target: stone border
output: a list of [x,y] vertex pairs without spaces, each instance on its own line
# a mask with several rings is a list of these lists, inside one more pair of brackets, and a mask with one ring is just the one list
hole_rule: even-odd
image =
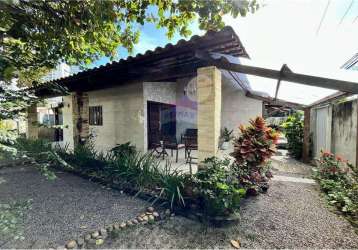
[[97,245],[102,245],[107,238],[115,238],[118,233],[123,231],[128,228],[145,225],[148,224],[152,224],[162,219],[174,216],[168,208],[165,212],[160,214],[152,207],[148,207],[145,212],[142,213],[129,220],[121,222],[115,222],[103,228],[90,232],[84,234],[76,239],[72,239],[66,242],[65,246],[60,246],[56,249],[72,249],[89,248],[93,247]]
[[158,196],[158,194],[154,192],[149,192],[137,190],[132,188],[128,186],[124,187],[118,187],[116,184],[107,182],[101,178],[96,176],[89,176],[78,171],[74,170],[67,170],[59,168],[57,169],[68,172],[93,182],[105,185],[113,189],[127,194],[133,196],[133,195],[148,202],[151,200],[153,201],[156,200],[156,203],[159,203],[161,207],[172,210],[176,214],[201,223],[204,222],[209,222],[214,226],[219,227],[226,226],[236,222],[240,222],[240,215],[232,214],[228,216],[221,216],[211,217],[205,216],[202,212],[188,208],[175,207],[170,208],[170,201],[164,198]]

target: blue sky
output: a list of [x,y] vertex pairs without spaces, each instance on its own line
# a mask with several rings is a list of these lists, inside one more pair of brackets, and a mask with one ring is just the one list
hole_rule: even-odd
[[[358,72],[348,72],[339,68],[354,54],[358,52],[358,20],[353,22],[358,15],[358,0],[354,0],[352,6],[340,25],[341,20],[351,3],[351,0],[331,0],[326,15],[318,32],[318,27],[329,0],[266,0],[263,7],[258,11],[245,17],[239,17],[235,19],[229,16],[225,17],[226,23],[232,26],[239,36],[252,60],[242,60],[242,63],[246,64],[278,69],[285,63],[295,72],[356,81]],[[279,98],[307,104],[334,92],[326,89],[317,88],[283,82],[280,89]],[[158,46],[165,46],[168,42],[175,43],[181,38],[177,33],[172,40],[168,40],[163,29],[158,29],[152,24],[145,24],[141,29],[141,35],[139,43],[135,45],[133,55],[144,52],[149,49],[154,49]],[[264,91],[273,95],[277,81],[249,76],[250,83],[255,90]],[[193,34],[205,34],[199,30],[197,22],[190,25]],[[120,59],[129,56],[125,50],[119,49]],[[96,66],[107,63],[108,59],[104,58],[93,64]]]

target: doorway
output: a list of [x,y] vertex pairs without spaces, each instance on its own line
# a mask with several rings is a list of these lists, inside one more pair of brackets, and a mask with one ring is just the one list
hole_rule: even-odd
[[163,136],[175,138],[176,136],[176,106],[171,104],[167,104],[158,102],[149,101],[147,102],[148,126],[147,132],[148,134],[148,148],[150,149],[153,144],[158,142]]

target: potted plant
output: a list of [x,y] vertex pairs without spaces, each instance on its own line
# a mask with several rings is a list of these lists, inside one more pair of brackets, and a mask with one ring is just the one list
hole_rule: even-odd
[[221,134],[221,138],[222,142],[221,147],[222,150],[227,150],[229,147],[229,143],[233,138],[234,140],[234,136],[231,134],[233,134],[233,130],[229,130],[225,127],[222,131]]

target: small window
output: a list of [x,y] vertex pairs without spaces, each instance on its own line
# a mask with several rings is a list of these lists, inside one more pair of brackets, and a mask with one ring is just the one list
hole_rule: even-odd
[[95,125],[99,126],[103,125],[102,107],[103,106],[93,106],[89,107],[89,125]]

